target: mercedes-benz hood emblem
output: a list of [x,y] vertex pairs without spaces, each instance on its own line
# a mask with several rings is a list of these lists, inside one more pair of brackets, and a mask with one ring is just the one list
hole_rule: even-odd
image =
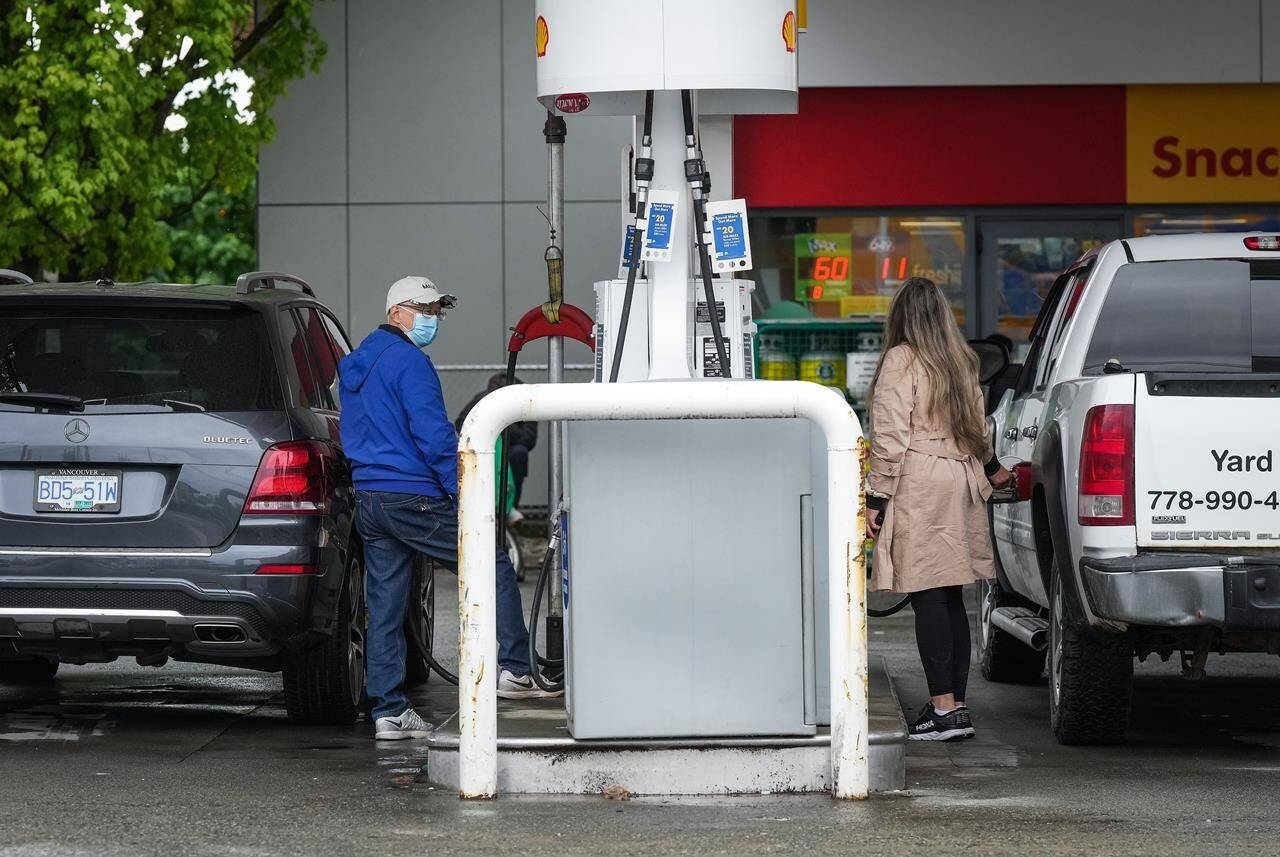
[[88,424],[85,420],[77,418],[70,421],[66,424],[64,431],[64,435],[69,442],[76,443],[82,443],[89,438],[90,428]]

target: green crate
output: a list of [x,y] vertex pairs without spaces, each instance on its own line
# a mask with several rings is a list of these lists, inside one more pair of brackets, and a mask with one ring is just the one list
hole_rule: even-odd
[[[806,318],[781,318],[777,319],[756,319],[754,364],[756,378],[767,380],[806,380],[840,389],[862,417],[866,415],[859,378],[864,378],[870,362],[878,358],[883,346],[883,320],[871,318],[826,319]],[[867,359],[854,365],[855,377],[851,393],[848,355],[852,353],[867,354]]]

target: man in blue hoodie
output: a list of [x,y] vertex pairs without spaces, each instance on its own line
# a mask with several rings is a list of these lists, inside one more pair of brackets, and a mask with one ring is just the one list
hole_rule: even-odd
[[[422,350],[435,339],[443,313],[457,303],[455,297],[442,293],[425,277],[409,276],[394,282],[386,295],[387,322],[371,333],[340,365],[342,445],[351,464],[358,504],[356,524],[364,543],[369,616],[366,685],[373,707],[376,740],[426,737],[430,728],[413,710],[404,692],[406,641],[403,631],[416,557],[421,553],[457,569],[457,436],[445,408],[441,386],[433,364]],[[528,638],[515,571],[501,549],[497,558],[497,629],[499,640],[498,696],[520,698],[544,695],[529,678]]]

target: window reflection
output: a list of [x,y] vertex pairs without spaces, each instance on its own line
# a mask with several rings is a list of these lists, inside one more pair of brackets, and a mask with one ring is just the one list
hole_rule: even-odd
[[1133,231],[1135,236],[1207,232],[1238,232],[1257,231],[1280,232],[1280,213],[1212,213],[1180,212],[1176,213],[1147,213],[1135,215],[1133,219]]
[[965,304],[963,266],[966,249],[963,219],[957,216],[900,216],[823,217],[761,217],[752,219],[753,247],[757,259],[760,301],[765,309],[780,301],[794,301],[805,305],[818,318],[884,315],[894,293],[906,279],[916,276],[930,277],[942,287],[952,302],[958,321],[963,325]]

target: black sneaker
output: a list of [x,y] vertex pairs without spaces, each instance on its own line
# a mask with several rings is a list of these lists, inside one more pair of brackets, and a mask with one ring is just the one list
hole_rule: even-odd
[[922,708],[916,720],[908,728],[908,739],[914,741],[947,741],[965,736],[965,729],[961,722],[959,709],[940,716],[929,703]]
[[962,738],[967,739],[975,737],[976,733],[972,723],[968,707],[963,707],[957,709],[954,713],[957,717],[958,723],[963,730]]

